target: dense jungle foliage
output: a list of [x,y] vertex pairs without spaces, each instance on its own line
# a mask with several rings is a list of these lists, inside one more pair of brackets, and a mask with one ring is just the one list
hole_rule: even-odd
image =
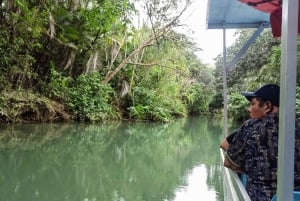
[[[200,61],[194,53],[198,49],[189,37],[176,32],[172,29],[181,25],[179,18],[191,2],[174,0],[161,2],[155,0],[151,1],[107,0],[45,0],[41,1],[27,0],[2,0],[0,4],[0,24],[1,28],[0,47],[0,122],[23,122],[44,121],[42,122],[73,120],[84,121],[97,121],[127,119],[132,120],[142,120],[167,121],[175,117],[181,117],[194,113],[208,113],[208,104],[213,92],[213,84],[214,80],[212,70]],[[147,16],[142,23],[139,11]],[[138,21],[140,26],[133,26]]]
[[[98,121],[127,119],[134,120],[167,121],[176,117],[182,117],[192,114],[220,114],[223,108],[222,81],[223,61],[222,54],[217,57],[214,69],[203,63],[195,54],[199,49],[191,38],[173,30],[184,24],[179,20],[191,2],[178,0],[162,1],[151,0],[147,1],[137,0],[45,0],[41,1],[25,0],[2,0],[0,4],[0,83],[0,122],[45,122],[74,120],[79,121]],[[273,38],[269,29],[267,28],[228,74],[229,115],[234,121],[247,119],[246,107],[248,103],[239,93],[245,90],[252,90],[265,83],[279,83],[280,63],[280,40]],[[234,44],[227,48],[227,61],[230,61],[255,30],[237,30],[237,38]],[[297,116],[300,117],[300,94],[297,92]]]

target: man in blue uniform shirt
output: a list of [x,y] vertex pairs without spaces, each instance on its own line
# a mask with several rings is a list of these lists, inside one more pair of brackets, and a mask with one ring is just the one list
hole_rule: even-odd
[[[224,163],[224,166],[239,172],[244,172],[247,176],[247,182],[246,189],[252,201],[270,201],[273,196],[276,192],[277,186],[277,169],[279,118],[279,85],[267,84],[258,89],[254,92],[247,92],[241,93],[249,100],[250,104],[248,111],[251,118],[244,122],[240,128],[236,131],[227,148],[227,152]],[[295,181],[295,188],[300,188],[300,133],[299,126],[296,126],[295,141],[295,173],[294,177]]]

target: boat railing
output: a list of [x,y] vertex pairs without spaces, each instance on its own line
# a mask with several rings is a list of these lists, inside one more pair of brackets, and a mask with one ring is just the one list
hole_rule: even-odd
[[[223,166],[223,179],[224,197],[224,201],[241,201],[239,200],[247,201],[251,201],[250,197],[249,196],[246,191],[245,187],[237,172],[231,170]],[[225,159],[225,154],[223,150],[221,148],[220,150],[221,156],[223,163]]]

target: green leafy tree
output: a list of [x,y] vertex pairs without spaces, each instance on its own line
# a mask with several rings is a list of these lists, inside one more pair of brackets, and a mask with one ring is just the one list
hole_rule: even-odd
[[[19,95],[23,96],[23,90],[30,90],[35,97],[40,97],[50,109],[45,112],[39,112],[35,106],[34,111],[40,115],[46,115],[42,118],[32,118],[52,121],[54,119],[69,119],[68,114],[73,115],[74,119],[89,121],[99,121],[109,119],[118,119],[122,116],[134,119],[141,119],[166,121],[175,116],[185,116],[190,111],[205,111],[213,88],[211,72],[193,53],[196,48],[191,40],[183,35],[175,32],[174,27],[181,25],[179,19],[191,1],[158,1],[154,0],[148,1],[111,0],[55,1],[45,0],[40,2],[21,0],[6,0],[0,4],[1,37],[0,50],[0,91],[3,96],[0,111],[8,111],[14,108],[9,103],[10,94],[18,94],[17,90],[22,91]],[[144,10],[148,18],[143,23],[141,27],[134,27],[131,18],[136,11],[134,2],[138,2]],[[32,107],[26,108],[26,104],[22,104],[23,110],[15,110],[18,121],[30,111]],[[9,119],[9,113],[2,113],[5,119]],[[20,101],[16,99],[17,107]],[[30,102],[36,99],[32,98]]]
[[[232,91],[239,91],[246,90],[250,88],[255,88],[262,83],[256,79],[258,77],[259,73],[265,66],[269,65],[272,53],[272,49],[277,46],[278,46],[279,42],[271,36],[270,30],[264,30],[261,34],[257,39],[254,44],[251,45],[247,52],[234,67],[230,72],[226,72],[228,77],[227,82],[229,93]],[[220,54],[217,58],[215,75],[216,83],[216,94],[213,99],[211,103],[211,109],[218,107],[220,108],[224,106],[221,104],[220,99],[223,95],[223,58]],[[253,32],[253,30],[240,30],[237,32],[238,36],[237,40],[232,46],[227,48],[227,61],[231,61],[232,58],[236,55],[238,51],[245,43],[249,38]],[[271,76],[270,80],[271,78],[275,76]]]
[[243,121],[250,117],[249,116],[247,112],[247,108],[249,104],[248,100],[238,92],[234,92],[229,95],[228,112],[229,117],[234,121]]
[[114,104],[114,100],[116,100],[114,90],[108,85],[104,85],[99,82],[102,76],[98,73],[94,73],[87,76],[82,75],[78,77],[75,82],[70,95],[69,106],[72,112],[75,113],[75,118],[82,121],[101,121],[108,120],[119,119],[119,113],[117,109],[116,104]]

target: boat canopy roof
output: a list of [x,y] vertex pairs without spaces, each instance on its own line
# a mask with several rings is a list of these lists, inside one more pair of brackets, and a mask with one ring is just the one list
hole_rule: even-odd
[[265,12],[260,11],[249,6],[248,5],[237,0],[208,0],[207,15],[206,21],[208,29],[230,29],[253,28],[258,28],[263,22],[269,26],[270,22],[270,14]]

